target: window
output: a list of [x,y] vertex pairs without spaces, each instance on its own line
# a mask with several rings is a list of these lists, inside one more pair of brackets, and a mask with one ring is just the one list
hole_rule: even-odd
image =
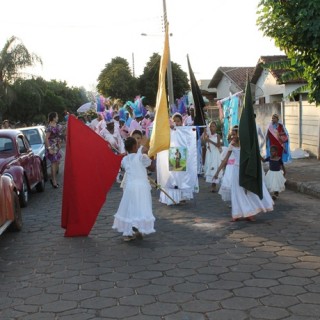
[[0,138],[0,150],[1,152],[5,152],[12,151],[13,149],[13,144],[11,139],[7,138]]
[[20,154],[21,153],[26,153],[27,151],[27,149],[24,143],[24,141],[22,137],[18,137],[17,140]]

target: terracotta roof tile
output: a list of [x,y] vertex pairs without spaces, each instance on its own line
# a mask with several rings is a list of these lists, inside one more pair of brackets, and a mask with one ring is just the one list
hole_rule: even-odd
[[[254,84],[256,84],[261,74],[264,69],[262,65],[265,64],[273,63],[275,62],[288,60],[288,57],[285,55],[276,55],[272,56],[261,56],[258,61],[253,75],[251,81]],[[286,83],[305,83],[306,81],[302,79],[298,79],[290,80],[283,82],[281,80],[281,76],[285,73],[289,71],[288,69],[269,69],[269,71],[274,77],[279,84]]]
[[250,80],[255,70],[255,67],[219,67],[215,74],[214,75],[208,86],[208,88],[216,88],[224,75],[230,79],[239,89],[240,90],[245,90],[247,75],[248,74]]

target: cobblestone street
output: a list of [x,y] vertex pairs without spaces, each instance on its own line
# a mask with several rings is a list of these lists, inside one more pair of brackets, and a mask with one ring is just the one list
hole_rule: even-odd
[[0,319],[42,320],[61,319],[65,320],[132,319],[147,320],[160,319],[171,320],[212,319],[216,320],[273,319],[308,320],[320,318],[320,244],[319,199],[287,190],[280,195],[273,212],[258,215],[256,222],[230,222],[230,208],[221,200],[219,195],[210,193],[210,187],[200,177],[200,192],[194,200],[182,205],[166,207],[158,202],[158,191],[152,190],[157,233],[129,243],[123,242],[121,235],[112,230],[113,217],[123,192],[116,183],[113,187],[89,237],[64,238],[64,230],[60,228],[62,189],[53,189],[48,183],[43,194],[32,194],[29,206],[23,210],[24,228],[20,233],[5,233],[0,240]]

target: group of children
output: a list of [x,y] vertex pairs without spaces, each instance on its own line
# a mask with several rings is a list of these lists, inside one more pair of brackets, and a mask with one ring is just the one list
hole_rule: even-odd
[[[269,169],[266,175],[263,174],[262,188],[263,192],[262,200],[255,194],[239,186],[240,144],[237,126],[233,127],[230,136],[230,143],[228,147],[221,147],[221,138],[217,132],[217,126],[215,122],[211,122],[201,137],[202,146],[205,148],[204,175],[206,182],[211,183],[212,187],[211,191],[216,192],[219,183],[219,190],[222,200],[231,202],[232,221],[243,219],[254,222],[256,214],[273,210],[274,201],[285,188],[285,170],[283,162],[277,154],[277,146],[270,146],[270,157],[261,160],[269,163]],[[122,182],[123,194],[119,207],[114,217],[114,222],[112,228],[122,233],[125,241],[131,241],[135,239],[142,239],[143,235],[155,232],[154,225],[155,218],[152,209],[151,187],[147,171],[155,171],[155,161],[147,156],[147,148],[141,144],[141,140],[144,136],[140,130],[135,130],[123,141],[126,153],[122,160],[121,166],[125,172],[125,177]],[[172,117],[171,128],[183,125],[182,115],[176,114]]]

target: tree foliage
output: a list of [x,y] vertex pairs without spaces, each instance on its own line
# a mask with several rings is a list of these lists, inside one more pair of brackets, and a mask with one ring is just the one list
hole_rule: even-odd
[[111,96],[111,97],[120,99],[123,101],[132,100],[137,93],[136,86],[137,88],[137,79],[132,76],[129,64],[125,58],[117,57],[112,59],[110,63],[106,64],[105,68],[101,72],[98,78],[98,82],[97,89],[102,95],[106,97]]
[[158,87],[159,73],[160,63],[161,57],[158,53],[153,53],[146,65],[144,69],[143,74],[139,77],[138,82],[138,89],[141,94],[146,97],[143,103],[150,105],[155,106],[156,99]]
[[37,63],[43,64],[41,60],[38,56],[34,54],[29,52],[28,50],[18,38],[13,36],[7,40],[4,46],[0,52],[0,119],[1,117],[1,113],[7,109],[11,102],[12,96],[15,94],[11,92],[11,86],[15,80],[21,76],[21,72],[25,67],[33,66]]
[[307,82],[308,93],[310,102],[316,102],[317,105],[320,104],[320,8],[320,0],[261,0],[259,4],[257,24],[266,36],[273,38],[277,46],[287,54],[291,64],[290,69],[298,76],[302,76]]
[[79,106],[88,101],[87,94],[83,88],[68,88],[66,82],[55,81],[54,79],[49,82],[41,78],[25,80],[18,78],[11,87],[11,92],[14,93],[9,107],[4,114],[5,118],[9,119],[13,122],[19,122],[28,124],[35,123],[43,123],[47,121],[47,117],[50,112],[57,112],[61,119],[66,110],[74,114],[79,107]]
[[[147,63],[143,73],[138,80],[138,88],[141,94],[146,97],[146,103],[150,105],[155,106],[158,87],[159,76],[159,72],[161,56],[157,53],[153,53],[150,59]],[[188,83],[188,79],[187,75],[181,68],[178,64],[172,62],[172,68],[173,90],[175,99],[181,98],[190,87]],[[166,87],[167,85],[167,79],[166,81]]]

